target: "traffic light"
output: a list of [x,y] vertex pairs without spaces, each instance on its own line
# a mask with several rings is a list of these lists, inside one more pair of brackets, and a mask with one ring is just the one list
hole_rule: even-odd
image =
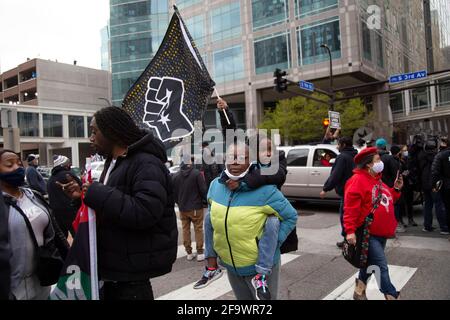
[[328,118],[324,118],[323,121],[323,126],[324,128],[328,128],[330,124],[330,120]]
[[280,69],[276,69],[274,73],[274,78],[275,76],[274,82],[275,86],[275,90],[279,92],[280,93],[287,90],[287,79],[283,78],[283,77],[287,75],[286,71],[281,71]]

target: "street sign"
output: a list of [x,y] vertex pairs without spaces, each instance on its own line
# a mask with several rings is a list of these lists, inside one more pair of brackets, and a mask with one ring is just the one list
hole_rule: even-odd
[[340,117],[340,113],[338,112],[333,111],[329,111],[329,119],[330,123],[329,127],[333,129],[339,129],[341,128]]
[[299,83],[299,87],[305,90],[310,91],[314,91],[314,84],[306,81],[301,80]]
[[421,70],[423,71],[411,72],[413,73],[402,74],[390,76],[389,81],[390,84],[413,80],[426,78],[427,76],[427,71],[425,70]]

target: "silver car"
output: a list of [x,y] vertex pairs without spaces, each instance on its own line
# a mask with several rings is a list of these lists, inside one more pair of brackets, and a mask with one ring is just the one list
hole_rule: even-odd
[[[328,144],[319,144],[317,145],[304,145],[284,147],[278,147],[278,150],[283,150],[286,155],[288,172],[285,184],[282,188],[283,194],[289,199],[296,200],[300,199],[307,200],[319,200],[321,192],[326,181],[330,175],[331,167],[339,153],[337,146]],[[325,200],[340,200],[334,190],[326,193]]]

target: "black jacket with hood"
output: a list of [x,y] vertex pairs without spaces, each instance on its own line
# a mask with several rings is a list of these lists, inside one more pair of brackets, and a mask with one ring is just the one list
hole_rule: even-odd
[[353,171],[355,167],[354,157],[358,154],[357,150],[353,147],[345,147],[337,157],[333,166],[329,177],[325,183],[322,191],[328,192],[334,189],[339,196],[342,197],[344,196],[344,191],[345,185],[348,180],[353,175]]
[[420,174],[420,178],[422,190],[428,192],[432,191],[433,186],[432,183],[432,167],[433,161],[437,153],[435,152],[424,152],[426,151],[419,153],[418,160],[419,170]]
[[436,186],[436,183],[441,180],[443,181],[442,189],[450,190],[450,148],[446,148],[438,153],[434,159],[431,170],[432,174],[432,181],[433,187]]
[[202,209],[203,207],[203,202],[206,202],[207,188],[205,180],[198,169],[196,169],[191,166],[183,165],[180,171],[173,177],[173,181],[175,200],[179,207],[180,211],[185,212]]
[[174,199],[170,175],[165,165],[167,158],[163,144],[151,134],[146,134],[142,139],[128,147],[127,153],[117,159],[114,167],[110,174],[106,185],[102,184],[113,159],[107,159],[104,170],[100,178],[100,182],[93,183],[88,189],[85,196],[85,203],[96,212],[97,222],[98,266],[100,279],[116,281],[144,281],[170,272],[176,259],[178,234],[174,204]]
[[384,169],[382,175],[382,180],[388,187],[392,188],[396,179],[397,175],[397,173],[401,168],[400,160],[391,155],[388,151],[384,150],[382,150],[378,152],[384,165]]

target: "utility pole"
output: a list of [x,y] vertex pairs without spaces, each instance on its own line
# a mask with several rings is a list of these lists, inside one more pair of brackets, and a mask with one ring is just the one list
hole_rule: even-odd
[[334,105],[335,93],[333,87],[333,80],[332,61],[332,56],[330,48],[325,44],[322,44],[319,46],[327,50],[329,55],[330,75],[330,89],[329,89],[331,94],[330,99],[330,110],[333,111],[334,111]]

